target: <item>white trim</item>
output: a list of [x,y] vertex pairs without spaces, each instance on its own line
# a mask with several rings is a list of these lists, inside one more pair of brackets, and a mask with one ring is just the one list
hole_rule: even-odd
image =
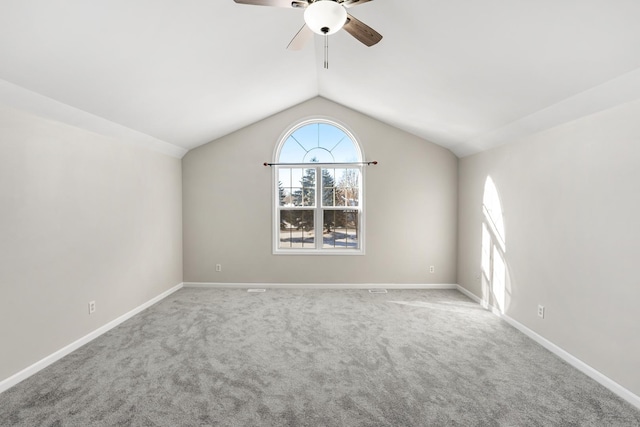
[[298,256],[298,255],[307,256],[362,256],[366,255],[364,250],[356,249],[347,250],[343,249],[323,248],[312,248],[308,249],[298,248],[292,248],[290,249],[277,249],[272,252],[273,255]]
[[[640,410],[640,397],[587,364],[560,347],[545,338],[509,316],[501,313],[497,308],[490,306],[487,309],[530,338],[575,368],[582,372]],[[461,286],[457,284],[457,289],[469,298],[482,305],[482,299]]]
[[469,291],[465,288],[459,285],[456,285],[456,289],[475,302],[481,305],[482,305],[482,300],[474,294]]
[[[432,289],[436,290],[455,289],[468,297],[477,303],[481,304],[482,300],[477,296],[461,286],[456,284],[306,284],[280,283],[221,283],[199,282],[185,282],[179,284],[81,338],[6,379],[0,382],[0,394],[74,351],[175,292],[183,288],[255,288],[259,286],[263,288],[338,289],[377,289],[381,288],[394,289]],[[488,307],[492,312],[575,368],[584,373],[640,410],[640,397],[630,391],[561,348],[507,315],[502,314],[493,307]]]
[[237,288],[241,289],[250,288],[266,288],[273,289],[277,288],[298,289],[393,289],[397,290],[404,289],[431,289],[435,290],[456,289],[458,285],[454,284],[390,284],[386,283],[364,284],[323,283],[224,283],[202,282],[183,282],[184,288]]
[[571,365],[580,371],[584,373],[622,398],[636,407],[640,410],[640,396],[638,396],[603,374],[548,340],[507,315],[502,314],[501,317],[508,323]]
[[182,282],[168,290],[119,317],[66,346],[6,379],[0,382],[0,394],[55,362],[61,359],[79,348],[112,329],[144,310],[184,287]]

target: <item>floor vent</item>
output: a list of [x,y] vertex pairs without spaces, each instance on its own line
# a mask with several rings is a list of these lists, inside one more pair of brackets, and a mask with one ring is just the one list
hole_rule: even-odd
[[369,289],[369,293],[382,294],[386,294],[387,292],[387,290],[385,289]]
[[261,293],[266,292],[266,289],[248,289],[247,292],[254,293]]

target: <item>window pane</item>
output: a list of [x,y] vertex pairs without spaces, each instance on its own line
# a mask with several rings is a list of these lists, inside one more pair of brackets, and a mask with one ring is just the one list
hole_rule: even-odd
[[294,163],[303,162],[307,163],[316,162],[353,162],[360,161],[360,154],[354,141],[341,129],[330,123],[310,123],[297,129],[287,137],[280,151],[279,163]]
[[315,169],[289,168],[281,168],[279,171],[279,181],[278,186],[280,206],[292,206],[300,207],[304,206],[315,207]]
[[307,206],[311,207],[315,206],[315,189],[316,183],[315,176],[316,172],[315,169],[299,169],[301,174],[300,183],[301,187],[297,193],[298,198],[298,202],[295,206]]
[[[282,163],[296,163],[301,161],[301,160],[308,150],[309,149],[299,144],[299,143],[294,135],[290,135],[282,147],[278,161]],[[298,134],[298,139],[302,139],[299,136]]]
[[292,184],[291,169],[289,168],[279,168],[278,171],[278,182],[279,186],[286,187],[290,187],[294,184]]
[[323,248],[358,249],[358,218],[359,212],[355,210],[323,210]]
[[335,206],[336,204],[335,174],[335,169],[329,169],[323,168],[321,172],[322,176],[322,206]]
[[343,168],[341,169],[322,169],[323,206],[359,206],[359,189],[360,169],[349,169]]
[[293,187],[289,189],[290,197],[286,198],[285,197],[285,202],[284,206],[303,206],[302,202],[303,204],[302,188],[298,187]]
[[291,196],[293,191],[292,186],[292,182],[291,169],[287,168],[279,168],[278,171],[278,198],[280,206],[293,206],[293,202]]
[[302,204],[303,206],[314,207],[315,205],[315,190],[312,188],[303,188],[302,191],[303,196],[302,199]]
[[323,191],[322,200],[322,205],[327,207],[331,206],[335,206],[336,189],[332,187],[324,187]]
[[351,169],[342,169],[337,180],[337,186],[341,201],[340,206],[359,206],[359,193],[360,171],[361,170],[353,168]]
[[279,249],[292,248],[315,248],[314,210],[280,210],[279,245]]
[[341,197],[345,206],[359,206],[359,189],[352,187],[340,188]]
[[317,148],[313,148],[307,152],[303,159],[303,163],[331,163],[335,162],[333,155],[325,149],[315,147]]
[[304,174],[300,177],[300,184],[302,187],[309,188],[315,188],[315,176],[316,170],[314,169],[300,169],[300,172]]
[[297,168],[292,168],[290,169],[291,173],[291,186],[293,187],[297,187],[301,186],[301,181],[303,174],[303,169]]
[[287,188],[279,187],[278,192],[279,190],[279,202],[280,206],[294,206],[293,189],[289,187]]

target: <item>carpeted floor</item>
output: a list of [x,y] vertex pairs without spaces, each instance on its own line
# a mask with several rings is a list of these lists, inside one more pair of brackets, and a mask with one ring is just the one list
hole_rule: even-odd
[[265,293],[250,293],[241,289],[183,289],[11,389],[0,395],[0,426],[395,426],[640,426],[640,412],[585,375],[576,370],[456,291],[390,290],[388,294],[371,294],[364,290],[312,290],[270,289]]

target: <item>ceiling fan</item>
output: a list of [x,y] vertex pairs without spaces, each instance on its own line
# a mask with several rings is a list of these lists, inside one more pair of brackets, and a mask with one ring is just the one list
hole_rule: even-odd
[[[346,9],[371,1],[372,0],[233,0],[237,3],[243,4],[305,9],[304,14],[305,23],[288,45],[286,49],[295,50],[301,50],[312,37],[314,33],[326,36],[333,34],[343,28],[359,41],[367,46],[372,46],[378,43],[382,38],[380,34],[348,13]],[[328,68],[327,58],[328,48],[328,38],[325,36],[325,68]]]

